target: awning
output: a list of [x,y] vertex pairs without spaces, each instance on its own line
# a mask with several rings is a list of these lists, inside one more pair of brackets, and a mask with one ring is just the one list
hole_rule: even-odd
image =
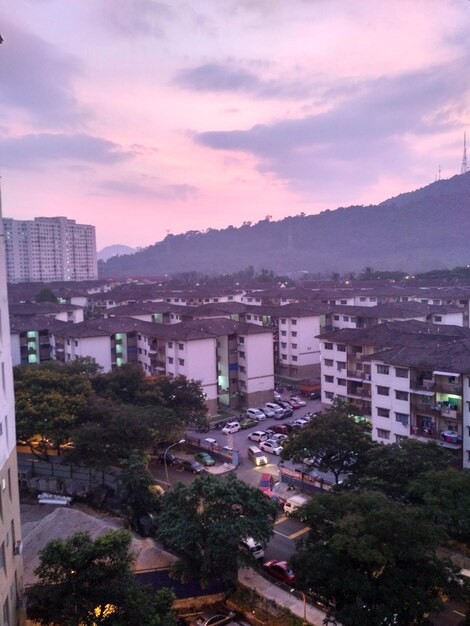
[[441,375],[451,377],[459,377],[460,375],[459,373],[443,371],[434,371],[433,374],[436,375]]

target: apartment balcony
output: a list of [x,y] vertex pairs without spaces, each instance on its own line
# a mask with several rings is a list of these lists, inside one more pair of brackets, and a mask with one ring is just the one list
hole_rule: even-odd
[[411,404],[411,409],[413,412],[424,413],[425,415],[440,416],[441,414],[441,407],[435,404],[422,402],[412,397]]
[[355,378],[361,380],[370,381],[371,379],[371,373],[366,371],[353,369],[349,369],[348,368],[347,373],[348,378]]
[[435,381],[432,379],[423,379],[411,378],[410,383],[410,387],[412,390],[423,391],[435,391]]
[[448,393],[461,396],[462,394],[462,386],[461,382],[457,383],[442,382],[436,381],[435,386],[435,391],[442,393]]
[[371,392],[370,388],[358,387],[357,388],[349,390],[348,392],[348,396],[352,396],[362,398],[371,398]]

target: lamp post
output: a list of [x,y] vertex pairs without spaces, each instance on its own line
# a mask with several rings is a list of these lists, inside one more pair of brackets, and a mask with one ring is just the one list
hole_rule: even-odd
[[303,621],[302,626],[308,626],[307,620],[306,617],[306,596],[304,592],[303,591],[292,588],[290,593],[295,593],[296,591],[302,595],[303,603]]
[[163,456],[165,471],[166,479],[166,483],[169,489],[170,485],[168,471],[167,461],[166,459],[168,451],[173,447],[181,444],[185,442],[185,439],[182,439],[177,442],[174,443],[167,447],[165,451]]

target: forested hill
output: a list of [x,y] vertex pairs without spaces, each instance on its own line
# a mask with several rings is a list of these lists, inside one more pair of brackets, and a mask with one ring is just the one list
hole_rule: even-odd
[[470,262],[470,173],[435,182],[424,188],[392,198],[377,205],[340,208],[315,215],[300,215],[277,221],[264,220],[236,228],[232,226],[222,230],[192,231],[179,235],[169,235],[162,241],[131,255],[114,257],[101,265],[101,275],[105,277],[157,275],[189,271],[212,273],[233,272],[251,265],[256,269],[267,268],[280,273],[299,270],[318,272],[337,272],[357,271],[367,266],[383,269],[403,269],[407,271],[422,271],[433,268],[465,265]]

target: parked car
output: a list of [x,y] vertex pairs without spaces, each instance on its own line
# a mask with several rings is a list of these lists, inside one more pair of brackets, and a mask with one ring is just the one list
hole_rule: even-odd
[[227,434],[232,434],[238,432],[241,428],[240,423],[237,421],[231,421],[226,424],[222,429],[222,433]]
[[197,461],[189,459],[180,459],[178,462],[180,469],[192,472],[192,473],[197,474],[201,473],[205,471],[205,469],[203,465]]
[[222,626],[231,622],[236,615],[234,612],[220,609],[217,611],[206,611],[201,613],[189,623],[189,626]]
[[195,459],[204,466],[213,466],[215,465],[215,461],[211,455],[206,452],[202,451],[195,454]]
[[271,426],[271,431],[274,433],[279,433],[287,435],[292,431],[292,427],[290,424],[286,423],[284,424],[275,424]]
[[272,487],[274,484],[275,480],[273,475],[268,473],[263,473],[265,474],[262,474],[259,481],[259,486],[258,484],[259,489],[265,493],[271,491]]
[[[176,456],[170,453],[166,453],[166,464],[169,465],[174,465],[178,464],[178,460]],[[160,452],[154,456],[153,459],[160,463],[165,463],[165,458],[164,452]]]
[[291,405],[287,402],[283,401],[278,401],[277,403],[283,410],[284,408],[284,417],[289,417],[293,415],[293,409]]
[[296,410],[300,408],[301,408],[302,405],[295,400],[291,398],[286,401],[292,408],[292,409]]
[[321,399],[321,391],[311,391],[308,396],[310,400],[316,400]]
[[261,422],[266,419],[266,415],[259,409],[247,409],[246,414],[246,416],[258,421],[259,422]]
[[258,430],[253,432],[248,435],[248,439],[252,441],[258,442],[263,441],[268,439],[268,437],[265,431],[262,431]]
[[274,396],[274,401],[281,400],[282,398],[281,394],[277,391],[274,391],[273,398]]
[[281,419],[285,416],[285,412],[281,406],[279,405],[280,404],[267,402],[265,405],[266,408],[269,409],[274,412],[274,418],[277,419]]
[[242,429],[247,429],[257,425],[258,424],[258,420],[247,417],[245,417],[239,421],[240,427]]
[[275,411],[265,406],[262,407],[260,407],[259,410],[263,412],[265,414],[266,418],[270,418],[275,417]]
[[282,442],[288,439],[288,436],[285,434],[279,433],[275,433],[271,436],[270,440],[278,442],[281,446],[282,444]]
[[307,420],[303,418],[298,418],[292,422],[291,425],[293,428],[297,428],[297,429],[305,427],[308,423],[308,420]]
[[290,401],[294,401],[302,407],[306,406],[306,402],[304,400],[297,396],[292,396],[290,399]]
[[260,449],[263,451],[272,453],[278,456],[280,455],[282,451],[282,447],[278,442],[270,439],[265,441],[261,441],[259,444]]
[[295,574],[286,561],[269,560],[263,564],[263,569],[268,575],[273,577],[285,583],[290,585],[295,582]]

